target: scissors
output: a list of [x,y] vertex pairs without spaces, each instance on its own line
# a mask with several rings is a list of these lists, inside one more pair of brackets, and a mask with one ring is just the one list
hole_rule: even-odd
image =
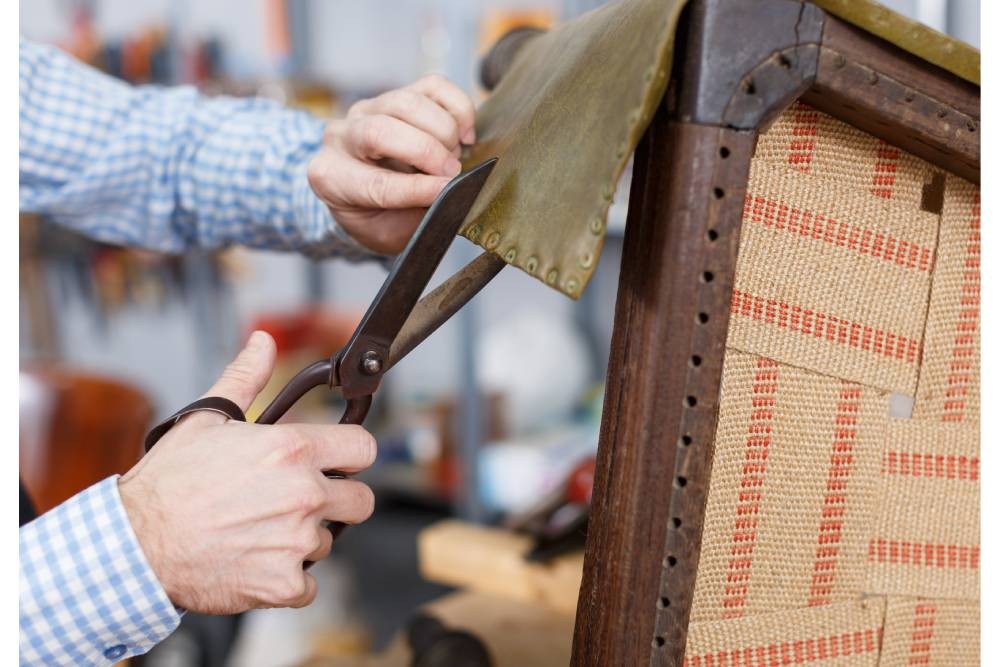
[[[422,299],[421,295],[472,207],[497,161],[492,157],[449,182],[431,205],[405,248],[397,258],[383,284],[348,343],[339,351],[304,368],[284,386],[254,423],[273,424],[307,392],[318,386],[339,387],[347,404],[340,424],[363,424],[383,375],[446,321],[486,285],[506,264],[491,252],[484,252]],[[197,411],[217,412],[237,421],[247,421],[244,412],[228,398],[213,396],[200,399],[184,407],[153,428],[146,437],[145,448],[147,453],[162,436],[184,416]],[[331,470],[323,472],[329,478],[344,478],[342,471]]]

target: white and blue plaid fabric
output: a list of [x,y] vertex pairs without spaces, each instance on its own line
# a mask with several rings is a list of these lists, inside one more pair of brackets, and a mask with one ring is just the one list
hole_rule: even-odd
[[306,176],[307,161],[321,146],[324,122],[306,112],[291,110],[269,100],[202,96],[192,87],[131,86],[78,62],[56,48],[20,40],[19,113],[19,141],[20,211],[41,213],[96,240],[166,252],[180,252],[191,247],[211,248],[234,244],[258,248],[293,250],[315,257],[336,256],[356,261],[372,254],[354,241],[333,219],[327,207],[313,194]]
[[[372,256],[335,223],[325,205],[312,193],[305,174],[309,157],[320,147],[324,123],[311,115],[258,99],[206,98],[192,88],[132,87],[84,65],[54,48],[20,40],[19,139],[20,210],[39,213],[100,241],[170,252],[238,243],[250,247],[294,250],[311,255],[359,259]],[[137,541],[118,494],[117,478],[108,478],[20,529],[20,660],[22,665],[107,665],[146,651],[174,630],[180,619],[153,573]]]
[[118,476],[113,476],[91,487],[21,528],[19,544],[20,572],[19,620],[21,665],[109,665],[146,651],[169,635],[178,625],[180,617],[157,580],[136,538],[118,493]]

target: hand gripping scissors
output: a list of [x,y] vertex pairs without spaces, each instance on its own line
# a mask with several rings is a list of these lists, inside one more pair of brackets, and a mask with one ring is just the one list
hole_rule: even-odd
[[[318,386],[339,387],[347,403],[340,424],[361,424],[367,415],[382,376],[480,291],[505,265],[500,257],[485,251],[422,299],[420,297],[472,207],[497,161],[491,158],[452,180],[441,192],[428,210],[405,248],[397,258],[382,286],[346,346],[328,358],[309,365],[291,379],[264,410],[255,423],[274,424],[307,392]],[[185,415],[199,411],[217,412],[233,420],[247,421],[243,411],[229,399],[213,396],[200,399],[184,407],[153,428],[144,441],[148,452],[161,437]],[[343,478],[343,472],[323,471],[329,478]]]

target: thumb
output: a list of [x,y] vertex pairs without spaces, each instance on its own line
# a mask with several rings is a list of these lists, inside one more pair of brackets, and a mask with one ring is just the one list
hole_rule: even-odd
[[229,399],[238,405],[242,410],[246,411],[257,395],[264,387],[271,375],[275,362],[276,346],[272,337],[265,332],[257,330],[252,333],[243,349],[231,363],[226,367],[217,381],[204,396],[218,396]]

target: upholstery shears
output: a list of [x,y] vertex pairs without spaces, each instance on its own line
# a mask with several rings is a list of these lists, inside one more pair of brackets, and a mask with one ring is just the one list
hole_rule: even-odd
[[[341,424],[361,424],[367,415],[382,376],[480,291],[504,266],[502,259],[486,251],[422,299],[420,297],[459,230],[497,161],[491,158],[452,180],[441,192],[427,211],[408,244],[395,261],[381,288],[347,344],[338,352],[303,369],[284,386],[254,423],[273,424],[307,392],[318,386],[339,387],[347,405],[340,420]],[[220,413],[234,420],[247,421],[243,412],[233,401],[220,397],[205,397],[185,406],[152,429],[145,439],[146,452],[184,415],[205,410]],[[344,477],[339,471],[324,471],[329,478]]]

